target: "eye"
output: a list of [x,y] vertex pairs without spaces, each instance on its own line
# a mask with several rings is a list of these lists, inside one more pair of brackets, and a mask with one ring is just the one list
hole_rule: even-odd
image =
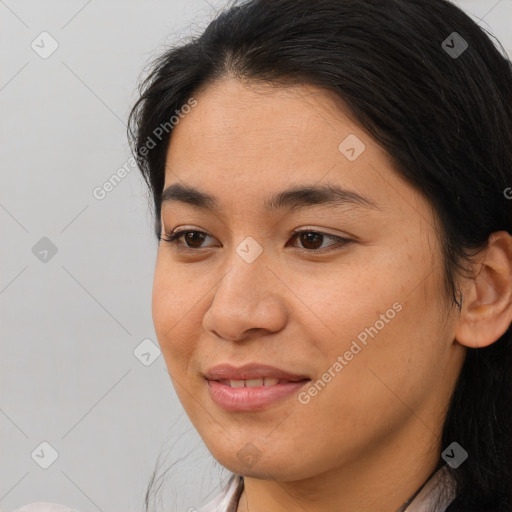
[[[311,230],[296,230],[291,240],[298,239],[303,246],[301,249],[308,252],[323,252],[326,250],[332,250],[347,245],[354,240],[334,235]],[[180,230],[173,234],[165,233],[160,236],[160,240],[175,246],[179,250],[189,250],[193,251],[198,249],[202,249],[201,245],[209,235],[205,232],[197,230]],[[322,247],[325,238],[334,242],[330,245]],[[179,241],[183,238],[185,243]]]
[[[292,239],[298,238],[304,249],[309,252],[322,252],[327,249],[328,250],[339,248],[353,242],[350,239],[334,235],[311,230],[298,230],[294,231],[294,236]],[[332,240],[334,243],[326,247],[322,247],[324,239]]]
[[[198,248],[197,244],[201,244],[207,236],[210,236],[206,233],[201,231],[195,230],[180,230],[173,234],[164,233],[160,236],[160,240],[165,242],[171,245],[175,245],[180,251],[184,246],[185,250],[190,249],[195,250],[193,249],[202,248],[199,246]],[[184,237],[186,245],[179,243],[180,239]]]

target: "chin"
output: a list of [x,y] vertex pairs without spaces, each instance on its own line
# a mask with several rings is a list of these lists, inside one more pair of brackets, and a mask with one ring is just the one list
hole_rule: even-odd
[[213,447],[207,446],[214,458],[225,468],[233,473],[246,477],[264,480],[287,481],[293,481],[305,479],[314,475],[311,471],[312,467],[308,460],[297,456],[297,450],[294,450],[289,453],[277,453],[274,447],[268,447],[268,450],[256,448],[254,444],[248,441],[245,444],[241,442],[242,448],[232,446],[228,449],[219,446]]

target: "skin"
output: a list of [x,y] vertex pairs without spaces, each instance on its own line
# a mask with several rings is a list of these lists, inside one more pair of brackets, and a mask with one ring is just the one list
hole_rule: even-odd
[[[442,283],[443,267],[435,215],[426,199],[399,177],[389,156],[327,92],[311,87],[272,88],[226,78],[197,92],[198,105],[174,128],[168,151],[164,189],[175,182],[190,185],[216,197],[223,210],[215,214],[175,200],[163,205],[161,220],[164,234],[184,227],[209,234],[187,251],[162,241],[159,246],[153,285],[153,319],[158,340],[179,399],[212,455],[227,469],[246,477],[238,512],[396,511],[433,472],[442,448],[439,440],[448,401],[463,363],[466,346],[485,346],[497,340],[510,324],[512,241],[505,232],[495,233],[487,250],[474,262],[477,278],[458,282],[465,296],[461,314],[451,308]],[[293,395],[260,411],[227,412],[212,401],[202,372],[217,363],[267,363],[318,380],[349,347],[360,332],[372,325],[396,302],[403,307],[317,395],[304,405]],[[294,185],[330,183],[346,187],[370,198],[377,207],[319,205],[268,213],[261,207],[267,198]],[[304,243],[292,231],[302,227],[354,240],[341,248],[326,236],[315,245]],[[355,161],[349,161],[337,147],[350,134],[355,134],[367,147]],[[238,245],[250,235],[264,250],[254,262],[248,263],[235,252]],[[252,460],[245,456],[247,442],[255,455]]]

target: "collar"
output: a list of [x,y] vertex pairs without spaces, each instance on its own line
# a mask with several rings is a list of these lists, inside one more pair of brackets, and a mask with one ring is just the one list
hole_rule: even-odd
[[424,485],[411,503],[396,512],[445,512],[448,506],[454,499],[456,495],[455,486],[453,481],[449,473],[448,467],[445,465],[436,471],[428,481]]

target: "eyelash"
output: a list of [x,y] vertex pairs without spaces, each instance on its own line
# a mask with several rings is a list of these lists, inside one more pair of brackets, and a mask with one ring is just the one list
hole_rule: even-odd
[[[330,234],[312,230],[295,230],[292,239],[297,237],[304,233],[320,235],[336,242],[336,243],[326,248],[320,249],[311,249],[301,248],[302,252],[317,253],[321,253],[342,248],[353,242],[353,240],[346,238]],[[179,239],[188,233],[198,233],[206,236],[210,236],[205,231],[195,230],[186,229],[186,230],[177,231],[176,233],[172,234],[167,233],[160,236],[160,240],[172,246],[175,246],[177,250],[184,251],[197,252],[201,249],[207,249],[210,247],[204,248],[193,248],[179,243]]]

